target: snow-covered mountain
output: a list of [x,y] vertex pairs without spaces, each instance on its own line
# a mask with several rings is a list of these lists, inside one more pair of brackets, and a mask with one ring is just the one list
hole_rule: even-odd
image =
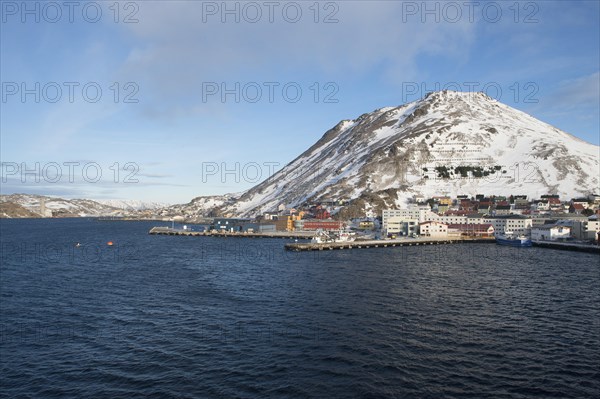
[[109,199],[105,200],[94,200],[101,204],[106,205],[111,207],[128,211],[133,211],[154,210],[167,207],[169,206],[169,204],[157,202],[153,202],[137,200],[126,200]]
[[220,209],[226,208],[234,204],[239,194],[228,194],[224,195],[208,196],[196,197],[186,204],[178,204],[163,208],[155,211],[156,215],[163,218],[170,218],[178,216],[181,216],[187,219],[192,219],[206,217],[216,216],[221,214]]
[[82,199],[67,199],[37,195],[23,194],[12,194],[10,195],[0,195],[0,217],[12,218],[13,217],[75,217],[98,216],[122,216],[124,211],[105,205],[92,200]]
[[310,148],[266,181],[245,192],[237,199],[219,207],[220,213],[250,216],[276,209],[279,204],[294,206],[309,202],[351,200],[366,209],[377,203],[378,207],[401,206],[412,196],[457,195],[464,194],[472,196],[477,194],[496,195],[527,194],[531,199],[550,193],[569,198],[600,191],[600,147],[590,144],[480,93],[444,91],[431,93],[423,99],[400,106],[380,109],[337,124]]
[[198,197],[186,204],[161,207],[162,204],[133,201],[109,201],[73,200],[20,194],[0,196],[0,217],[61,216],[129,216],[142,214],[146,217],[172,218],[179,216],[189,219],[220,215],[250,217],[274,210],[281,204],[291,207],[325,201],[351,203],[340,211],[343,218],[364,215],[368,210],[377,213],[383,208],[400,207],[415,196],[427,198],[437,195],[527,195],[533,200],[544,194],[557,194],[566,199],[600,192],[600,147],[590,144],[480,93],[467,93],[444,91],[431,93],[423,99],[400,106],[379,109],[352,120],[344,120],[328,131],[311,147],[267,180],[242,193],[217,196]]

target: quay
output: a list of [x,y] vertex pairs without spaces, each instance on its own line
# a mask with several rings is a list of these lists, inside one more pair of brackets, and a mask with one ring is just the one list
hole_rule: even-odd
[[249,238],[269,238],[292,239],[302,239],[309,240],[316,234],[312,232],[233,232],[207,231],[202,232],[180,229],[176,229],[169,227],[153,227],[149,232],[150,235],[161,235],[184,236],[218,237]]
[[600,254],[600,246],[594,245],[590,245],[578,243],[567,242],[547,241],[532,241],[532,245],[536,247],[549,248],[551,249],[566,250],[584,252]]
[[376,240],[342,242],[320,243],[291,243],[285,244],[285,249],[291,251],[314,251],[331,250],[352,249],[375,248],[385,248],[409,246],[430,245],[455,244],[468,243],[495,243],[495,238],[476,238],[470,239],[466,238],[456,239],[432,239],[419,238],[415,239]]
[[160,222],[164,221],[162,219],[154,218],[141,218],[137,217],[117,216],[103,216],[101,217],[96,217],[95,220],[97,221],[101,221],[105,222],[110,221],[151,221]]

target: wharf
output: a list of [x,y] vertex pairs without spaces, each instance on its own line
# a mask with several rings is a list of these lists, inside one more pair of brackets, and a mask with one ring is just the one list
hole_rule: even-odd
[[566,242],[548,241],[532,241],[532,245],[536,247],[549,248],[554,249],[576,251],[582,252],[595,253],[600,254],[600,246],[596,245],[591,245],[579,243]]
[[160,222],[164,220],[157,218],[147,218],[135,217],[131,217],[123,216],[125,217],[117,216],[104,216],[102,217],[96,217],[95,220],[98,221],[149,221]]
[[292,239],[304,239],[309,240],[316,234],[313,232],[235,232],[225,232],[205,231],[203,232],[171,228],[169,227],[153,227],[149,232],[150,235],[163,235],[186,236],[215,237],[251,238],[269,238]]
[[292,251],[314,251],[331,250],[352,249],[375,248],[384,248],[410,246],[429,245],[455,244],[468,243],[495,243],[495,238],[451,239],[442,239],[418,238],[416,239],[375,240],[343,242],[319,243],[290,243],[285,245],[285,249]]

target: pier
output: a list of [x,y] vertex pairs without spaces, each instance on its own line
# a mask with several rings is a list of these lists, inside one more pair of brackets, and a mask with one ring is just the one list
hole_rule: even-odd
[[546,241],[532,241],[532,245],[536,247],[548,248],[553,249],[566,250],[584,252],[600,254],[600,246],[596,245],[589,245],[585,244],[568,242]]
[[377,240],[354,241],[348,242],[312,243],[289,243],[285,245],[285,249],[291,251],[312,251],[335,250],[349,249],[384,248],[411,246],[440,245],[447,244],[476,243],[495,243],[495,238],[476,238],[470,239],[466,238],[456,239],[441,239],[420,238],[416,239]]
[[202,232],[180,229],[176,229],[169,227],[153,227],[149,232],[150,235],[160,235],[183,236],[217,237],[248,238],[267,238],[290,239],[302,239],[309,240],[316,234],[313,232],[235,232],[213,231],[206,231]]

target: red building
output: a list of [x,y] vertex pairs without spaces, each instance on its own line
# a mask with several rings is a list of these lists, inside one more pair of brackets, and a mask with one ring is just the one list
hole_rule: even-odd
[[320,229],[325,230],[338,230],[344,226],[344,222],[330,219],[319,220],[315,219],[304,220],[300,221],[302,226],[301,228],[304,230],[312,231]]

